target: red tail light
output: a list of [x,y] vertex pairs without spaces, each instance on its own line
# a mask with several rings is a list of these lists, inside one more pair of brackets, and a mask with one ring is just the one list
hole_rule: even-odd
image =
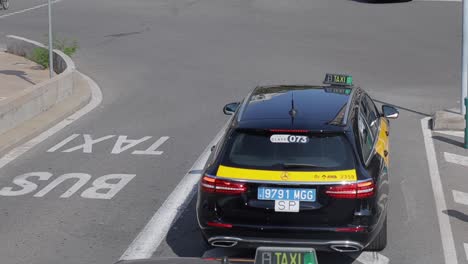
[[244,183],[236,182],[214,178],[208,176],[204,176],[202,179],[201,184],[202,190],[206,192],[214,193],[235,194],[239,194],[243,193],[247,191],[247,185]]
[[231,228],[232,228],[232,224],[221,223],[217,222],[207,222],[207,225],[213,227]]
[[334,198],[347,199],[359,199],[368,198],[373,196],[375,192],[375,186],[373,180],[366,181],[357,183],[341,185],[333,186],[328,187],[325,192],[329,196]]
[[309,130],[293,129],[271,129],[268,131],[275,133],[308,133],[309,131]]
[[347,227],[345,228],[336,228],[335,231],[338,232],[362,232],[366,229],[363,227]]

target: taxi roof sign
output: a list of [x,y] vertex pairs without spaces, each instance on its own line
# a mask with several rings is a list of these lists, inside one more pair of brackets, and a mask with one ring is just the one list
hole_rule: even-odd
[[347,86],[352,86],[353,84],[352,76],[345,75],[341,74],[326,74],[326,75],[325,79],[323,83],[326,84],[334,85]]

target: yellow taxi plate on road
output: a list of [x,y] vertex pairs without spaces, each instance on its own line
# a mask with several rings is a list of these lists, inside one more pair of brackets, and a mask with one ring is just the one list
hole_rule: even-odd
[[349,170],[329,171],[284,171],[262,170],[238,168],[220,165],[216,176],[225,178],[245,180],[270,181],[297,182],[332,182],[355,181],[357,180],[356,169]]

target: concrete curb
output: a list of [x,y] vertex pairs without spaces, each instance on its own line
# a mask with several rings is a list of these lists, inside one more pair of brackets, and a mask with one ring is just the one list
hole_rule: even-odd
[[445,110],[443,111],[437,111],[433,116],[432,129],[435,130],[450,130],[461,131],[465,129],[465,121],[464,116],[451,110]]
[[[36,136],[67,117],[87,104],[91,99],[91,84],[87,78],[75,69],[77,68],[71,58],[60,51],[54,49],[54,60],[55,64],[54,71],[58,74],[50,79],[28,88],[17,95],[0,102],[0,155],[4,155],[11,150]],[[26,57],[31,56],[34,49],[38,47],[45,48],[45,46],[37,42],[20,37],[8,35],[7,38],[7,52]]]

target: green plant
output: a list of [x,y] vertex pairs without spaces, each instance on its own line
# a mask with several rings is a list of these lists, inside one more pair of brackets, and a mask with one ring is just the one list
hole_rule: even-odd
[[35,62],[44,67],[47,68],[49,67],[49,56],[48,51],[47,49],[38,47],[34,49],[30,59]]
[[75,40],[71,40],[71,41],[65,38],[61,39],[57,38],[55,38],[54,37],[53,42],[54,49],[56,49],[60,50],[69,56],[73,56],[76,52],[78,49],[78,42]]
[[[56,38],[54,37],[53,41],[53,45],[54,49],[57,49],[63,52],[70,57],[74,55],[78,49],[79,48],[78,43],[76,40],[71,40],[71,41],[65,38]],[[48,49],[42,48],[35,48],[32,54],[30,59],[35,62],[44,67],[47,68],[49,67],[49,58]]]

